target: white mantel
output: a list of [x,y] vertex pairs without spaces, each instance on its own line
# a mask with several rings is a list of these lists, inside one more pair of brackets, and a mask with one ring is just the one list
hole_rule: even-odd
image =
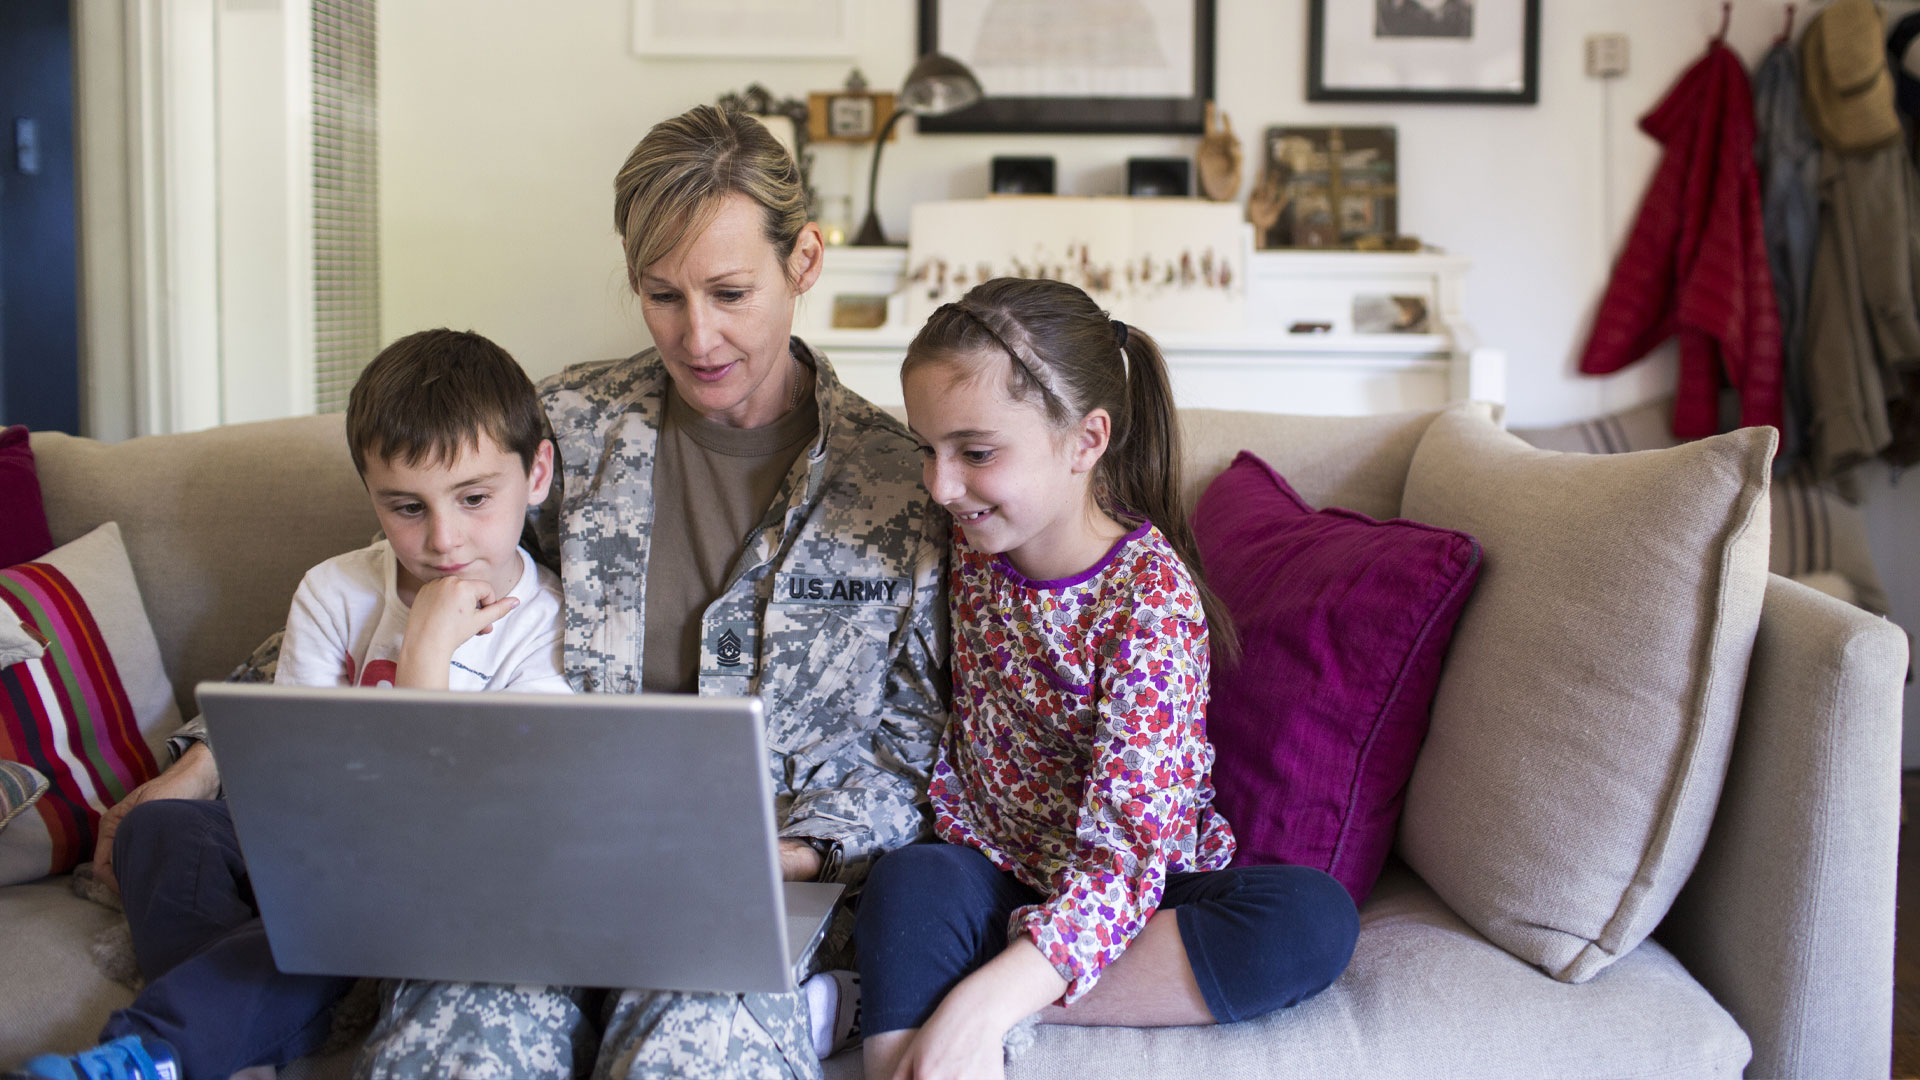
[[[1155,334],[1167,356],[1177,399],[1184,406],[1328,415],[1358,415],[1430,408],[1465,399],[1505,403],[1505,358],[1503,352],[1478,346],[1460,314],[1468,259],[1444,254],[1278,251],[1251,253],[1249,264],[1246,325],[1217,332]],[[825,273],[801,305],[795,332],[828,355],[844,382],[880,405],[899,405],[898,365],[917,327],[906,325],[902,290],[907,248],[829,248]],[[1352,298],[1361,294],[1426,296],[1435,334],[1355,334],[1351,325]],[[876,329],[835,329],[831,325],[835,294],[892,295],[886,324]],[[1328,332],[1296,333],[1289,329],[1301,323],[1329,324]]]

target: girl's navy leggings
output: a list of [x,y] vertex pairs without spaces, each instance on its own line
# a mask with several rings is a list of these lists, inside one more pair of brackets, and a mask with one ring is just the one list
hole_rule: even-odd
[[[1304,1001],[1333,983],[1349,963],[1358,933],[1357,911],[1345,888],[1323,871],[1295,866],[1256,866],[1169,875],[1160,908],[1177,910],[1177,925],[1196,982],[1214,1019],[1222,1024],[1251,1018]],[[876,862],[859,901],[855,932],[861,979],[862,1028],[868,1035],[922,1026],[955,983],[1005,949],[1008,918],[1015,909],[1045,899],[970,847],[935,842],[895,850]]]

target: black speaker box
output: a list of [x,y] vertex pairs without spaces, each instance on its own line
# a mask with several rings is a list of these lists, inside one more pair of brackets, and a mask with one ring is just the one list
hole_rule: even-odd
[[1127,164],[1127,195],[1141,197],[1190,197],[1193,191],[1192,162],[1185,158],[1129,158]]
[[1051,157],[996,156],[992,158],[991,175],[991,191],[996,194],[1055,194],[1055,160]]

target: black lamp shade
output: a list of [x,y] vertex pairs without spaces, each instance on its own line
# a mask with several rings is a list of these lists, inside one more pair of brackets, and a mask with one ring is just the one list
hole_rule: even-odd
[[980,84],[968,68],[957,60],[940,53],[930,53],[921,57],[908,72],[899,98],[900,106],[916,115],[939,116],[964,109],[984,97]]

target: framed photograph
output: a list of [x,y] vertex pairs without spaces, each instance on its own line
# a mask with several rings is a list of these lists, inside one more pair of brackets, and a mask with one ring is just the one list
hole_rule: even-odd
[[1416,102],[1532,105],[1538,101],[1540,0],[1309,0],[1307,100],[1345,102]]
[[[810,136],[814,141],[855,143],[871,141],[895,111],[893,92],[832,91],[809,94]],[[889,133],[889,140],[897,138],[897,133]]]
[[1391,127],[1272,127],[1266,131],[1264,164],[1261,178],[1248,205],[1248,217],[1254,223],[1256,248],[1352,248],[1368,237],[1391,237],[1397,233],[1397,131]]
[[1357,334],[1427,334],[1432,332],[1428,298],[1420,295],[1357,294],[1353,297],[1351,317],[1353,332]]
[[1214,93],[1215,1],[1205,0],[920,0],[918,52],[943,52],[961,61],[978,77],[987,96],[978,105],[944,117],[919,117],[917,130],[922,133],[1146,133],[1203,134],[1206,102]]
[[826,116],[828,135],[833,138],[848,139],[862,139],[873,136],[877,131],[875,102],[865,95],[836,95],[828,99]]
[[850,0],[632,0],[632,52],[641,57],[807,59],[853,57],[857,50]]

